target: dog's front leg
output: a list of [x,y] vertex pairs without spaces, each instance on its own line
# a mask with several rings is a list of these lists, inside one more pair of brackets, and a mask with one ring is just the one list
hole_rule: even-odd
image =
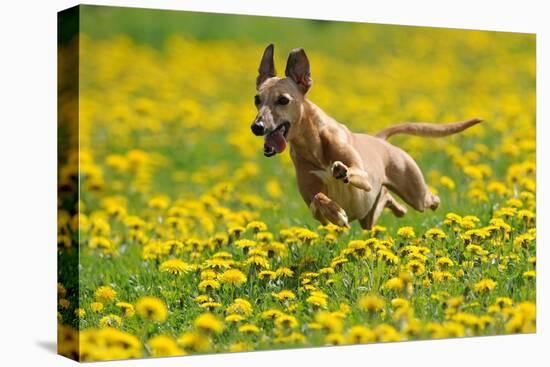
[[307,161],[302,159],[291,151],[291,157],[294,163],[296,171],[296,176],[300,193],[316,219],[324,225],[331,223],[340,226],[349,227],[348,217],[344,209],[334,201],[329,198],[325,193],[327,192],[326,187],[321,178],[314,173],[320,168]]
[[332,174],[334,178],[342,180],[344,183],[348,183],[355,187],[367,191],[371,191],[372,187],[369,181],[369,177],[367,172],[361,168],[355,166],[347,167],[343,162],[339,161],[334,161],[331,166]]
[[349,227],[348,217],[345,211],[335,202],[329,198],[324,194],[324,193],[320,192],[315,195],[311,201],[310,205],[310,209],[314,217],[318,220],[325,225],[329,222],[339,226],[345,227]]
[[368,173],[364,170],[361,156],[349,140],[341,136],[332,136],[327,134],[323,137],[323,147],[330,166],[331,172],[333,177],[364,191],[369,191],[373,188],[370,182]]

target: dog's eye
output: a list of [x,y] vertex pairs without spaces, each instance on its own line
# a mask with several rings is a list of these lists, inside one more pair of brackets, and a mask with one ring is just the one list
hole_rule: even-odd
[[277,100],[277,104],[282,105],[287,105],[289,103],[289,99],[288,98],[284,96],[280,96]]
[[254,98],[254,102],[256,106],[260,105],[261,103],[260,97],[257,94]]

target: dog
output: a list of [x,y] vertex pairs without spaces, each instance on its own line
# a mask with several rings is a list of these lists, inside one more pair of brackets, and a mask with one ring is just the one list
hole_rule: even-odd
[[408,134],[426,137],[442,137],[458,133],[481,122],[478,117],[466,121],[444,124],[422,123],[402,123],[385,129],[373,136],[352,132],[344,125],[333,119],[306,97],[312,85],[309,61],[303,48],[293,50],[289,53],[284,78],[277,77],[273,57],[275,47],[271,44],[265,48],[258,70],[256,85],[255,104],[258,112],[251,126],[252,134],[264,137],[264,156],[271,157],[284,151],[288,143],[300,193],[314,217],[323,224],[331,223],[348,228],[351,221],[358,220],[362,229],[371,229],[376,223],[384,208],[388,208],[398,217],[404,216],[408,210],[391,195],[396,195],[415,210],[422,212],[428,208],[435,210],[440,203],[440,198],[429,190],[420,168],[411,156],[401,149],[389,143],[386,139],[397,134]]

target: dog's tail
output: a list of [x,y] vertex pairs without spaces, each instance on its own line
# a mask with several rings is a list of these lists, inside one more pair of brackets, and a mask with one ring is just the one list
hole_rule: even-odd
[[406,134],[427,137],[442,137],[458,133],[483,121],[477,117],[469,120],[458,122],[444,124],[428,123],[414,123],[406,122],[389,127],[381,131],[374,136],[386,140],[390,137],[397,134]]

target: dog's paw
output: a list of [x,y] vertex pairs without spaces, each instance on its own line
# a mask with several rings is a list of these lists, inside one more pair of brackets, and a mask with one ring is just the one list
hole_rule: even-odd
[[333,177],[339,180],[341,180],[345,183],[349,183],[348,172],[348,167],[341,162],[340,161],[336,161],[332,164],[331,169]]
[[350,228],[350,226],[347,214],[346,213],[341,207],[338,211],[337,217],[338,219],[335,224],[342,227],[349,228]]
[[344,209],[338,206],[335,202],[331,201],[326,207],[327,211],[326,210],[325,215],[329,221],[338,226],[349,228],[350,227],[348,218],[347,214]]
[[434,211],[438,208],[440,203],[440,199],[437,195],[431,194],[431,203],[429,204],[429,208],[433,211]]

